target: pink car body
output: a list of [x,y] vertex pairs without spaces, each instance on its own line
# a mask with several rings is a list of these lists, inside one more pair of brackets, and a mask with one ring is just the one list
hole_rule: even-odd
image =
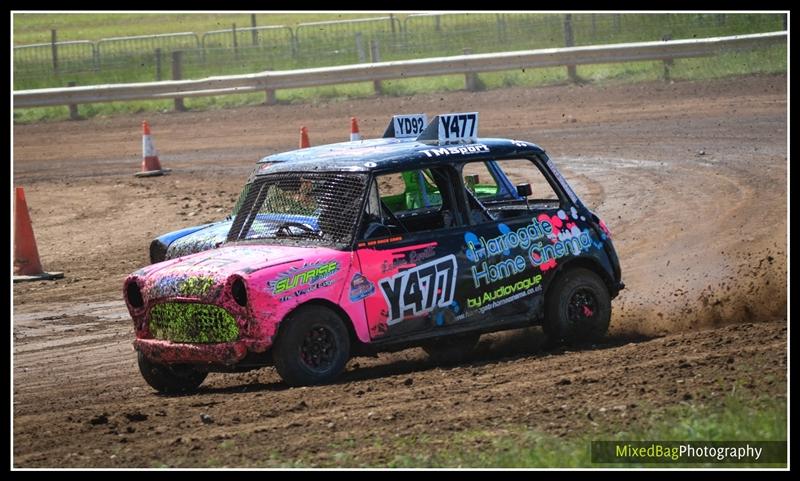
[[[301,304],[317,302],[340,310],[350,319],[353,330],[359,341],[366,343],[381,337],[390,321],[384,299],[373,294],[380,279],[367,277],[361,270],[361,262],[381,266],[381,278],[392,277],[404,269],[417,265],[396,261],[408,252],[422,252],[436,246],[434,242],[397,249],[383,250],[363,248],[351,253],[320,247],[312,248],[256,245],[223,247],[145,267],[128,277],[125,282],[126,292],[132,283],[138,287],[144,302],[139,305],[132,305],[130,296],[126,296],[127,305],[133,319],[137,338],[133,346],[152,360],[167,363],[198,363],[235,365],[249,353],[263,353],[270,348],[281,320]],[[239,329],[239,340],[220,343],[185,343],[153,338],[146,321],[148,312],[165,299],[180,303],[213,304],[223,308],[234,316]],[[211,280],[204,292],[182,293],[181,285],[196,279]],[[248,300],[244,307],[234,299],[232,286],[238,278],[244,283]],[[366,310],[381,314],[367,317]]]

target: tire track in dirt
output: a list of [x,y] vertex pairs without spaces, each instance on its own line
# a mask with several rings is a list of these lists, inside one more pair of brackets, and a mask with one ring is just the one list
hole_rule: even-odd
[[[785,323],[739,325],[648,340],[613,338],[596,348],[582,351],[542,351],[529,347],[506,358],[490,349],[476,355],[472,362],[444,369],[418,358],[399,363],[388,356],[351,363],[341,381],[332,385],[289,389],[270,371],[212,378],[198,395],[172,398],[154,395],[139,379],[117,375],[118,362],[105,378],[111,380],[90,404],[78,401],[69,390],[28,412],[15,408],[15,444],[34,448],[16,458],[18,465],[52,465],[54,459],[66,466],[149,466],[163,462],[172,465],[199,465],[220,452],[216,447],[224,440],[233,440],[239,448],[226,459],[231,464],[259,462],[271,451],[288,460],[300,456],[320,463],[330,458],[329,446],[358,440],[353,454],[360,459],[378,463],[392,458],[391,441],[397,437],[435,437],[478,428],[493,431],[519,424],[555,435],[567,435],[610,423],[634,423],[646,417],[651,410],[682,402],[711,402],[734,389],[768,389],[778,396],[785,396]],[[64,391],[59,372],[50,373],[52,386]],[[48,424],[50,436],[40,436],[43,422]],[[199,420],[202,414],[212,417],[208,425]]]

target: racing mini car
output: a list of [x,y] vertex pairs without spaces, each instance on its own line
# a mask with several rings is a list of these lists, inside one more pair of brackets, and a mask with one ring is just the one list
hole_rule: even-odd
[[420,346],[437,361],[461,359],[474,348],[483,333],[541,324],[551,340],[573,344],[605,336],[611,316],[611,301],[624,286],[619,263],[607,226],[581,202],[544,150],[529,141],[479,137],[477,112],[439,114],[428,123],[426,115],[394,116],[383,138],[330,144],[272,155],[260,161],[247,183],[224,237],[193,252],[149,265],[128,276],[122,291],[134,324],[139,367],[146,382],[161,393],[194,391],[210,372],[239,372],[273,365],[287,385],[300,386],[330,382],[342,372],[349,358]]

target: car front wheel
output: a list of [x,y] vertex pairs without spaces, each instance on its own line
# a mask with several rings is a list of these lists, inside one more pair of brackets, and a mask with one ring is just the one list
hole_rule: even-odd
[[547,299],[544,329],[551,341],[570,344],[598,340],[606,334],[610,322],[611,312],[611,303],[608,289],[600,277],[592,271],[582,268],[575,268],[562,273],[554,282],[550,289]]
[[149,385],[158,391],[165,394],[172,394],[193,392],[200,386],[207,376],[208,372],[189,365],[169,365],[152,362],[140,352],[138,354],[138,364],[142,376]]
[[274,347],[273,357],[276,369],[283,380],[290,386],[302,386],[320,384],[332,381],[342,372],[350,356],[350,341],[347,329],[342,320],[336,313],[323,306],[306,306],[299,308],[284,321]]

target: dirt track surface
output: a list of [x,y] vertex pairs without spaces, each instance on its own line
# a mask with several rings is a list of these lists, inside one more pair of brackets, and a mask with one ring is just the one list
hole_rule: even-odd
[[[330,464],[333,453],[346,450],[360,462],[380,463],[392,458],[387,442],[397,435],[445,441],[454,431],[521,425],[556,435],[573,435],[604,424],[621,425],[647,417],[647,411],[681,403],[710,402],[737,384],[754,393],[785,396],[786,324],[787,105],[785,76],[769,76],[714,81],[502,90],[429,95],[148,116],[163,165],[173,169],[172,175],[153,179],[133,178],[141,163],[140,118],[120,117],[14,127],[14,182],[25,189],[44,269],[66,271],[64,280],[14,285],[14,466],[207,466],[209,458],[228,466],[260,464],[271,458]],[[432,366],[417,349],[371,359],[353,359],[339,384],[288,390],[270,368],[239,375],[211,374],[198,395],[173,398],[157,396],[139,376],[131,346],[134,333],[120,296],[123,277],[147,262],[147,246],[154,235],[226,216],[257,157],[297,147],[299,125],[308,126],[313,145],[347,139],[350,115],[359,117],[362,135],[380,136],[391,113],[481,111],[480,135],[527,139],[545,147],[584,202],[604,219],[612,231],[627,287],[615,301],[609,341],[583,352],[542,351],[538,329],[485,336],[473,362],[449,369]]]

